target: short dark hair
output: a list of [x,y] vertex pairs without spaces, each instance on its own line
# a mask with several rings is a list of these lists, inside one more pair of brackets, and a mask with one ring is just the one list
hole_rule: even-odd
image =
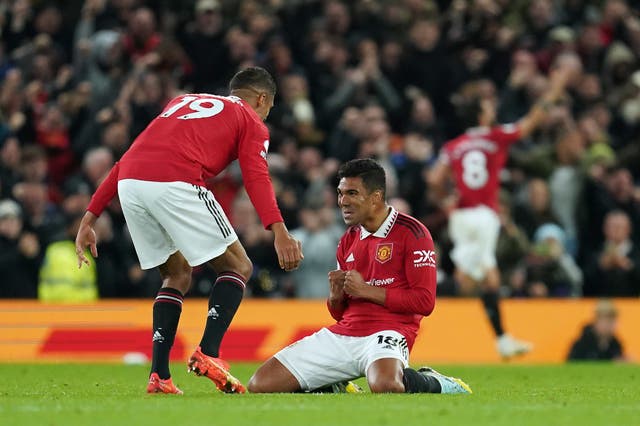
[[232,78],[229,84],[229,89],[230,91],[247,88],[256,90],[263,90],[274,96],[276,92],[276,85],[274,79],[268,71],[260,67],[248,67],[236,73]]
[[468,128],[477,127],[480,122],[480,116],[482,112],[482,100],[479,96],[475,96],[470,99],[465,101],[458,106],[457,110],[457,114],[463,127]]
[[365,187],[370,193],[377,190],[382,191],[383,197],[385,197],[386,189],[386,177],[384,169],[374,159],[354,159],[343,164],[338,171],[338,178],[340,179],[344,178],[359,177],[361,178]]

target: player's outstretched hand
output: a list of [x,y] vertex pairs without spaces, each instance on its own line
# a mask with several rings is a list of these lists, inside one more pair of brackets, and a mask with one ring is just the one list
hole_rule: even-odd
[[85,250],[88,246],[93,257],[98,257],[97,248],[97,241],[96,234],[93,228],[97,217],[90,212],[87,212],[81,221],[75,243],[76,247],[76,252],[78,259],[78,266],[80,269],[83,263],[89,265],[89,260],[85,255]]
[[287,230],[283,223],[279,222],[272,225],[272,229],[275,235],[274,242],[274,246],[277,254],[280,267],[286,271],[291,271],[298,268],[304,256],[302,252],[302,247],[301,242],[295,239]]

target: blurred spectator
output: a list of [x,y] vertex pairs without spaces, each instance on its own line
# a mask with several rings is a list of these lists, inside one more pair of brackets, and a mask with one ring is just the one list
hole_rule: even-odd
[[0,274],[2,278],[0,286],[0,298],[35,298],[38,279],[37,273],[40,253],[40,244],[35,234],[23,230],[23,224],[21,208],[15,201],[8,199],[0,200]]
[[38,182],[20,182],[13,187],[13,197],[20,202],[23,208],[23,215],[25,227],[36,234],[41,244],[46,245],[64,235],[64,219],[57,205],[49,201],[47,187],[44,183]]
[[566,234],[562,228],[554,224],[544,224],[535,232],[531,249],[526,259],[526,273],[525,294],[518,294],[534,297],[555,297],[580,296],[582,292],[582,272],[565,250]]
[[496,247],[496,258],[499,270],[501,271],[501,285],[503,290],[507,290],[509,295],[513,289],[520,290],[524,287],[524,274],[523,265],[530,246],[529,238],[523,229],[519,227],[512,217],[510,197],[506,191],[501,191],[499,196],[498,209],[498,214],[500,221],[500,231]]
[[624,211],[614,210],[606,215],[604,222],[603,229],[605,240],[601,250],[595,252],[585,268],[585,296],[636,297],[640,296],[640,247],[631,240],[632,225],[629,217]]
[[12,188],[20,179],[20,174],[21,160],[23,155],[18,138],[5,136],[0,136],[0,199],[10,197]]
[[191,62],[193,68],[190,74],[186,76],[185,82],[194,92],[219,93],[225,86],[230,76],[230,69],[228,48],[224,40],[225,35],[223,17],[220,4],[217,0],[198,0],[195,4],[195,21],[186,26],[185,31],[179,34],[179,38]]
[[[334,179],[335,165],[360,156],[377,158],[384,166],[389,179],[389,197],[399,197],[441,242],[443,271],[451,271],[446,238],[446,205],[424,184],[441,144],[465,130],[456,110],[475,97],[496,104],[499,122],[515,122],[539,101],[549,86],[556,62],[580,61],[585,72],[570,83],[568,92],[555,104],[546,105],[547,119],[513,149],[499,180],[514,201],[513,218],[530,239],[543,223],[557,223],[565,230],[565,248],[587,272],[594,253],[601,253],[605,215],[614,210],[624,210],[632,224],[630,242],[640,245],[640,90],[640,23],[638,3],[625,0],[593,1],[554,0],[516,1],[308,1],[206,0],[143,2],[136,0],[81,0],[70,2],[15,0],[1,3],[0,88],[0,198],[13,198],[23,205],[23,229],[36,234],[43,247],[65,233],[62,215],[81,210],[86,201],[82,182],[93,188],[170,97],[182,92],[226,93],[225,82],[238,68],[256,64],[269,68],[278,79],[278,96],[268,123],[271,133],[269,161],[282,213],[294,225],[301,207],[318,195],[324,205],[335,208],[333,192],[329,200],[323,188]],[[147,294],[148,274],[139,275],[130,265],[135,260],[117,201],[109,207],[111,226],[104,225],[105,249],[98,273],[101,294],[131,296]],[[247,226],[248,218],[239,220],[256,251],[260,273],[254,276],[255,294],[282,295],[288,291],[273,257],[260,258],[261,234]],[[231,167],[225,177],[210,184],[225,188],[223,207],[230,211],[241,183]],[[196,278],[207,287],[212,278],[198,271]],[[503,233],[513,244],[516,234]]]
[[247,284],[247,288],[253,296],[263,297],[280,295],[281,291],[279,279],[282,272],[278,265],[277,257],[271,248],[273,244],[273,234],[262,226],[247,194],[243,191],[238,195],[233,203],[231,221],[240,240],[253,264],[253,274]]
[[549,189],[547,184],[543,179],[535,178],[529,181],[526,188],[526,198],[524,202],[516,204],[514,211],[514,221],[525,231],[528,238],[532,239],[536,230],[542,225],[546,223],[558,223],[558,222],[551,210]]
[[295,296],[303,298],[328,298],[329,291],[327,273],[334,268],[336,263],[335,250],[344,231],[343,227],[336,223],[336,219],[333,209],[319,205],[307,205],[300,210],[300,222],[302,226],[292,231],[292,235],[303,244],[305,255],[305,262],[292,274],[292,278]]
[[98,289],[95,262],[87,250],[87,258],[91,260],[87,268],[78,269],[78,262],[75,250],[75,239],[82,215],[70,215],[66,217],[66,234],[63,240],[50,243],[45,249],[43,262],[39,272],[38,299],[44,302],[66,302],[70,303],[95,301],[98,297]]
[[585,325],[580,336],[572,345],[569,353],[567,357],[568,361],[624,361],[624,351],[621,343],[615,334],[617,323],[618,312],[613,303],[608,300],[599,300],[596,305],[595,312],[595,317],[592,323]]

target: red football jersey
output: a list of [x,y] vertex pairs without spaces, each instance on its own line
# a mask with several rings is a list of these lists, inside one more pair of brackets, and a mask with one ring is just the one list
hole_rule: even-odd
[[482,127],[470,129],[464,134],[446,143],[441,150],[441,159],[448,163],[453,173],[459,197],[459,207],[464,208],[485,205],[496,210],[500,183],[499,175],[508,157],[509,146],[520,138],[520,128],[513,124],[496,126],[492,128]]
[[137,138],[95,193],[88,210],[98,215],[117,192],[117,180],[132,179],[161,182],[180,181],[205,186],[205,180],[217,175],[235,160],[239,160],[244,185],[265,227],[275,222],[283,221],[276,202],[266,160],[269,143],[269,135],[266,126],[252,108],[239,98],[232,96],[227,97],[205,94],[184,94],[171,100],[160,115],[154,119]]
[[393,330],[402,334],[407,340],[407,344],[411,349],[417,335],[421,319],[431,313],[435,305],[436,291],[436,264],[433,240],[427,228],[417,220],[392,208],[386,220],[376,232],[372,234],[359,225],[350,227],[342,237],[337,249],[337,259],[339,270],[357,270],[369,285],[386,288],[386,297],[384,306],[358,298],[347,297],[346,307],[342,310],[329,310],[338,323],[328,327],[334,333],[351,336],[365,336],[384,330]]

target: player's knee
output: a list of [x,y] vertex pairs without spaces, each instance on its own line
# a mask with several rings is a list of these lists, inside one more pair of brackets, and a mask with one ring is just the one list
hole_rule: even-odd
[[265,393],[269,392],[265,382],[260,377],[259,372],[256,372],[250,379],[247,386],[248,391],[252,393]]
[[405,393],[405,387],[403,382],[393,378],[380,378],[368,384],[372,393]]
[[250,280],[248,279],[252,276],[253,270],[253,265],[251,261],[247,258],[245,258],[238,262],[238,264],[235,270],[236,272],[245,278],[245,280]]

